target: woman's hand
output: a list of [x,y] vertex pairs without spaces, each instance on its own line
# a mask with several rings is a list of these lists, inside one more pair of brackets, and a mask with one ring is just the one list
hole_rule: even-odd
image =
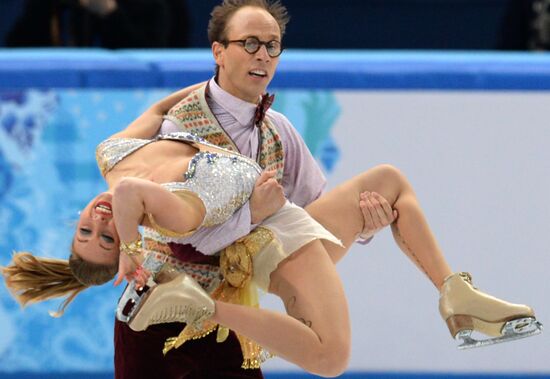
[[117,286],[125,279],[129,282],[135,278],[135,274],[137,271],[138,267],[141,267],[135,258],[131,257],[126,254],[121,252],[119,258],[119,268],[116,280],[115,279],[114,285]]
[[134,273],[133,278],[135,281],[135,288],[139,290],[140,289],[146,285],[148,280],[151,275],[151,273],[143,268],[142,266],[138,266],[138,267]]
[[150,272],[146,270],[138,263],[137,259],[122,252],[119,259],[119,269],[117,277],[114,283],[115,286],[119,285],[125,278],[128,282],[135,281],[135,288],[139,289],[145,286],[151,274]]

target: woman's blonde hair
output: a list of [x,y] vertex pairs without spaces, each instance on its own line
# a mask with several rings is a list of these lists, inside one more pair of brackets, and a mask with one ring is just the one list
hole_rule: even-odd
[[49,258],[37,257],[27,252],[18,252],[13,255],[11,264],[6,267],[0,267],[1,272],[9,289],[19,303],[23,306],[29,304],[66,296],[58,311],[53,316],[58,317],[62,315],[70,302],[82,291],[92,285],[99,285],[107,282],[113,278],[117,272],[118,263],[109,266],[96,264],[85,261],[73,253],[68,260]]

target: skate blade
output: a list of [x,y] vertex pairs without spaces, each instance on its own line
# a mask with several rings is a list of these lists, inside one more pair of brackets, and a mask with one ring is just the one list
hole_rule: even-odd
[[144,287],[137,290],[135,287],[135,282],[133,279],[127,286],[118,303],[116,313],[117,320],[127,323],[131,321],[145,300],[150,295],[151,291],[156,285],[154,281],[152,285],[148,284]]
[[144,331],[147,327],[143,328],[143,320],[136,320],[141,318],[140,314],[140,312],[148,300],[154,292],[158,289],[158,285],[151,288],[149,288],[145,293],[141,294],[139,300],[134,303],[134,305],[129,314],[127,323],[130,328],[135,331]]
[[541,323],[532,317],[528,317],[509,321],[503,327],[502,332],[502,336],[481,340],[477,340],[471,337],[473,330],[464,330],[458,333],[455,338],[457,340],[461,339],[463,343],[457,346],[460,350],[487,346],[512,341],[536,335],[541,333],[543,328]]

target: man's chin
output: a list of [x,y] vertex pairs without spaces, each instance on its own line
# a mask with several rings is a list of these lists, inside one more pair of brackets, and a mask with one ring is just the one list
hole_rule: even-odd
[[257,104],[261,97],[266,91],[266,87],[262,87],[261,91],[260,89],[252,91],[250,91],[246,92],[245,97],[241,98],[241,99],[250,103],[252,103]]
[[250,91],[251,98],[258,99],[259,99],[260,96],[266,93],[269,82],[265,83],[260,83],[262,84],[256,83],[256,84],[253,91]]

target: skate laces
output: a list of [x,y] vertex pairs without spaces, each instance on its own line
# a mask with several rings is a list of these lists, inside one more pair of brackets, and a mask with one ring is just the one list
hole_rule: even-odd
[[154,316],[151,321],[154,323],[165,323],[177,321],[183,321],[189,313],[190,307],[189,305],[171,305],[163,309]]
[[163,309],[154,316],[151,320],[152,325],[153,324],[175,322],[195,323],[212,315],[212,312],[206,306],[198,307],[187,304],[181,304],[179,305],[171,305]]

